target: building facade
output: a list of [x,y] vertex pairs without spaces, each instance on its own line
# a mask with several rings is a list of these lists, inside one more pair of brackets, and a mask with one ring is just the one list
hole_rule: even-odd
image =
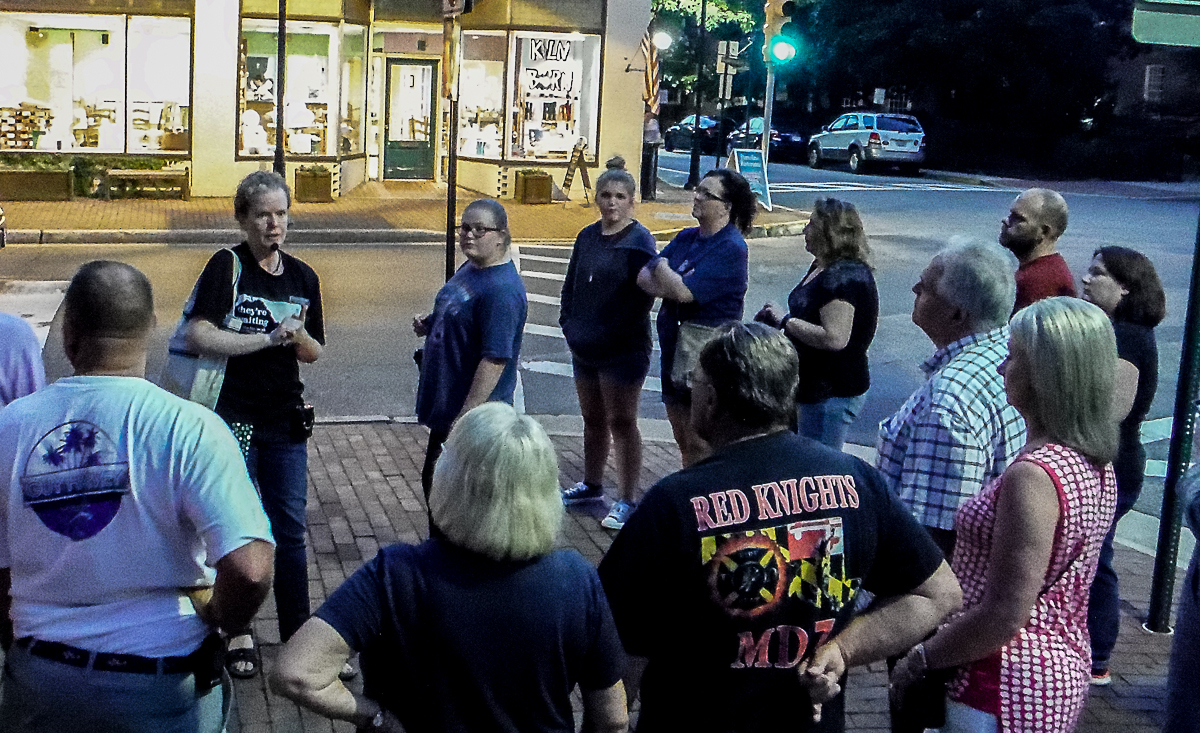
[[517,170],[546,169],[561,184],[573,150],[583,146],[585,164],[593,168],[612,155],[623,155],[636,176],[641,147],[643,64],[638,45],[650,19],[649,0],[475,0],[473,11],[462,17],[458,134],[451,136],[451,106],[443,95],[443,25],[439,0],[288,0],[282,115],[276,111],[278,0],[90,0],[86,5],[70,0],[0,0],[0,129],[0,153],[163,157],[188,162],[193,196],[228,196],[245,173],[272,165],[278,123],[283,126],[289,180],[299,166],[322,165],[335,171],[335,187],[344,192],[367,180],[444,180],[451,139],[458,141],[458,184],[491,196],[509,197]]

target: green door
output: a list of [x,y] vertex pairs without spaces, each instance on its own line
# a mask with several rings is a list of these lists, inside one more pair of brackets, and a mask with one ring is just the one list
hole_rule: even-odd
[[384,160],[384,179],[432,179],[434,175],[434,144],[436,127],[435,96],[436,61],[389,60],[387,66],[387,88]]

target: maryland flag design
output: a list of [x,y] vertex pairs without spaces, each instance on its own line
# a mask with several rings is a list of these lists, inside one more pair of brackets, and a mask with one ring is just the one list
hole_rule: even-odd
[[842,519],[833,517],[748,531],[708,536],[701,539],[701,559],[709,568],[708,583],[712,599],[733,618],[753,618],[771,610],[787,600],[800,600],[812,609],[817,618],[832,619],[840,615],[852,601],[860,585],[860,579],[846,577]]

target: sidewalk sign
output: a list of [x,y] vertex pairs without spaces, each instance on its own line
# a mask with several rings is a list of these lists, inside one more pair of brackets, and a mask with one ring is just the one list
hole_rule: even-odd
[[587,147],[587,143],[582,137],[573,148],[568,167],[564,177],[563,192],[569,196],[569,192],[573,184],[574,175],[578,169],[583,182],[585,203],[589,201],[589,192],[592,188],[588,172],[584,163],[584,152]]
[[761,150],[733,149],[725,166],[741,173],[750,185],[751,189],[756,195],[767,211],[771,211],[772,207],[766,170]]

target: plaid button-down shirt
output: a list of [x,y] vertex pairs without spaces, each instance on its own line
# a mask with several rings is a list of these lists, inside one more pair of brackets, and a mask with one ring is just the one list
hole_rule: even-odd
[[879,423],[877,468],[884,474],[893,492],[905,501],[923,526],[953,530],[956,510],[968,498],[975,495],[988,482],[1000,475],[1025,443],[1025,422],[1016,409],[1007,403],[1003,377],[998,372],[998,366],[1007,357],[1009,330],[1007,326],[969,336],[940,349],[921,366],[928,378],[893,416]]

